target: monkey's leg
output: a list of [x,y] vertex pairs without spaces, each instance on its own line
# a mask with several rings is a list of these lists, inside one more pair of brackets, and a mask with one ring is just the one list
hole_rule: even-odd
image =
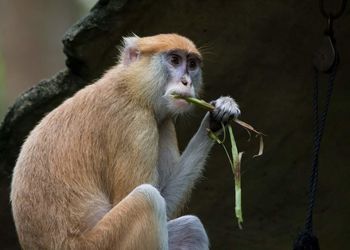
[[186,215],[170,221],[169,220],[168,224],[169,250],[209,250],[209,241],[205,230],[200,220],[195,216],[190,215]]
[[136,188],[126,197],[114,207],[89,231],[84,234],[78,239],[72,240],[69,247],[72,249],[109,249],[132,250],[144,249],[148,250],[161,249],[168,249],[168,238],[166,216],[166,209],[164,200],[156,188],[148,184],[143,184]]

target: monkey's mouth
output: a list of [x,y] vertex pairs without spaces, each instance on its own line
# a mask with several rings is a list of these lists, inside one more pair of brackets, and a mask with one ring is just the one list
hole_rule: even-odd
[[173,92],[169,95],[171,96],[175,99],[179,100],[183,100],[184,99],[175,98],[175,96],[179,96],[187,98],[185,97],[196,97],[194,96],[190,93],[186,92]]
[[169,96],[171,96],[173,100],[172,101],[176,108],[181,108],[179,109],[187,108],[190,106],[190,102],[189,104],[186,100],[179,98],[175,98],[174,96],[190,97],[194,97],[189,93],[181,92],[174,92]]

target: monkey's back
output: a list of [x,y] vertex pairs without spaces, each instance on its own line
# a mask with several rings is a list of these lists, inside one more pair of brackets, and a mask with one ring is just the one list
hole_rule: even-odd
[[67,240],[94,226],[103,215],[140,183],[156,183],[156,165],[158,154],[158,134],[156,122],[151,112],[143,106],[132,103],[122,87],[114,86],[106,77],[80,91],[46,116],[33,130],[23,145],[14,170],[12,183],[11,196],[12,206],[16,227],[22,247],[27,248],[58,248]]

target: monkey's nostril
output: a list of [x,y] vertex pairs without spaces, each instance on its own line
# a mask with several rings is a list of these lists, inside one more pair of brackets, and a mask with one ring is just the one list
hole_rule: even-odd
[[181,80],[182,84],[186,86],[188,85],[188,84],[187,80]]

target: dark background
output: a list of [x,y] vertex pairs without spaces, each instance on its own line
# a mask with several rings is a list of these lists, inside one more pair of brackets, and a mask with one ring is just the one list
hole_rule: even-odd
[[[232,174],[222,149],[216,146],[210,156],[204,176],[194,192],[185,212],[198,215],[207,230],[213,249],[266,249],[270,250],[291,249],[293,241],[303,225],[306,215],[308,183],[311,161],[312,139],[312,89],[313,81],[312,56],[321,41],[326,22],[320,13],[317,0],[260,1],[256,0],[226,1],[128,1],[123,24],[118,24],[120,36],[114,37],[116,46],[121,36],[134,33],[140,36],[174,32],[190,37],[198,46],[203,48],[204,60],[204,80],[206,84],[204,99],[211,100],[223,95],[232,95],[240,105],[243,119],[268,135],[265,139],[265,152],[262,157],[251,159],[252,145],[248,145],[245,131],[235,126],[235,133],[240,149],[247,151],[242,163],[244,173],[242,178],[243,230],[238,229],[234,213],[234,186]],[[334,28],[341,59],[321,151],[319,183],[314,218],[315,232],[320,241],[321,249],[347,249],[350,232],[350,196],[348,156],[350,152],[348,126],[350,119],[350,74],[350,9],[349,5],[343,16],[335,22]],[[7,208],[9,179],[1,178],[0,249],[10,249],[14,240],[10,216]],[[193,116],[180,119],[178,129],[182,148],[199,125],[203,112],[198,110]],[[63,19],[59,13],[68,13],[57,7],[52,12],[57,14],[46,17],[46,26],[50,28],[50,22]],[[16,55],[8,51],[21,44],[3,46],[5,64]],[[59,61],[47,77],[56,73],[64,59],[61,53],[55,61]],[[117,50],[113,47],[105,57],[114,58]],[[332,11],[341,3],[333,0],[334,5],[325,5]],[[62,36],[65,29],[53,32],[56,37]],[[36,68],[36,58],[29,58],[35,63],[29,64],[32,69]],[[16,68],[4,67],[10,71],[16,73]],[[26,74],[21,78],[27,85]],[[321,90],[325,91],[325,81]],[[33,85],[38,79],[33,78]],[[15,33],[16,25],[12,29]],[[21,40],[26,43],[31,41]]]

